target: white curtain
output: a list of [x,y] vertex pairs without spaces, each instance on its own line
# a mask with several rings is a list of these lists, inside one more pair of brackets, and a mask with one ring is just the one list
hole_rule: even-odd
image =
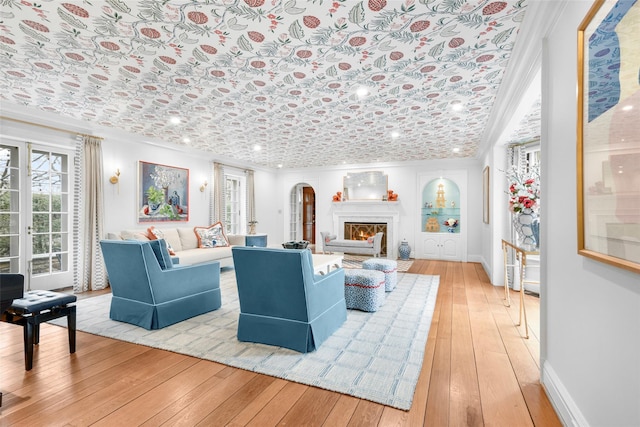
[[214,163],[214,173],[213,194],[213,201],[212,224],[219,221],[224,223],[225,218],[224,217],[225,200],[224,193],[224,166],[219,163]]
[[77,201],[76,206],[80,208],[78,213],[79,217],[77,222],[83,225],[80,235],[80,244],[75,246],[80,250],[76,258],[76,265],[81,265],[81,276],[74,282],[74,292],[80,292],[103,289],[108,285],[100,249],[99,242],[103,235],[103,219],[104,215],[103,198],[103,168],[101,144],[101,139],[90,136],[84,136],[80,156],[80,160],[77,164],[78,168],[77,172],[81,178],[80,187],[76,189]]
[[254,170],[247,170],[247,194],[246,192],[247,199],[247,217],[248,221],[256,221],[255,202],[254,177]]

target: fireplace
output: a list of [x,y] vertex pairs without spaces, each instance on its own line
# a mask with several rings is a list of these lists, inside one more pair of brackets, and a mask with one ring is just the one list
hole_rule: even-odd
[[387,252],[386,250],[387,242],[387,223],[351,222],[344,222],[344,233],[345,239],[354,240],[365,240],[370,237],[373,237],[376,233],[380,232],[384,233],[381,246],[381,256],[386,256]]
[[349,223],[362,224],[381,224],[386,226],[383,243],[382,245],[386,258],[393,259],[397,259],[397,251],[398,241],[397,236],[399,228],[400,206],[400,202],[376,201],[349,201],[332,203],[332,208],[333,232],[339,239],[345,239],[345,224]]

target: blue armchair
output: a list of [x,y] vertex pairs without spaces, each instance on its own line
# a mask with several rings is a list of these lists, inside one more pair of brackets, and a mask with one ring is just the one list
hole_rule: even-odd
[[100,243],[112,291],[112,300],[110,310],[110,319],[129,323],[149,329],[159,329],[186,319],[220,308],[221,304],[219,261],[200,264],[174,267],[163,239],[151,241],[128,241],[102,240]]
[[284,347],[303,353],[314,351],[346,321],[346,306],[344,296],[344,269],[337,269],[323,276],[314,275],[311,253],[308,249],[294,250],[236,246],[232,248],[240,306],[240,312],[237,336],[240,341],[254,342]]

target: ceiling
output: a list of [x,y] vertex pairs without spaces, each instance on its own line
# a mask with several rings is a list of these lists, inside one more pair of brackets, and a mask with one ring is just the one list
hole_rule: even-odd
[[[0,31],[0,99],[5,112],[14,104],[125,131],[225,157],[268,167],[294,168],[329,165],[476,157],[526,9],[526,1],[462,0],[308,0],[190,0],[136,1],[106,0],[44,1],[2,0]],[[539,101],[513,138],[534,140],[539,118]]]

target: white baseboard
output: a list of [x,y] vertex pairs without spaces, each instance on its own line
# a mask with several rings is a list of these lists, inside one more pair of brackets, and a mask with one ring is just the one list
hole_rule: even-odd
[[486,261],[484,257],[481,255],[469,255],[468,258],[468,262],[471,262],[480,263],[485,271],[490,280],[492,276],[491,271],[492,271],[489,265]]
[[468,255],[467,262],[482,263],[484,263],[484,260],[482,256],[480,255]]
[[548,361],[544,361],[541,376],[541,382],[552,404],[564,426],[569,427],[589,427],[588,423],[553,369]]

